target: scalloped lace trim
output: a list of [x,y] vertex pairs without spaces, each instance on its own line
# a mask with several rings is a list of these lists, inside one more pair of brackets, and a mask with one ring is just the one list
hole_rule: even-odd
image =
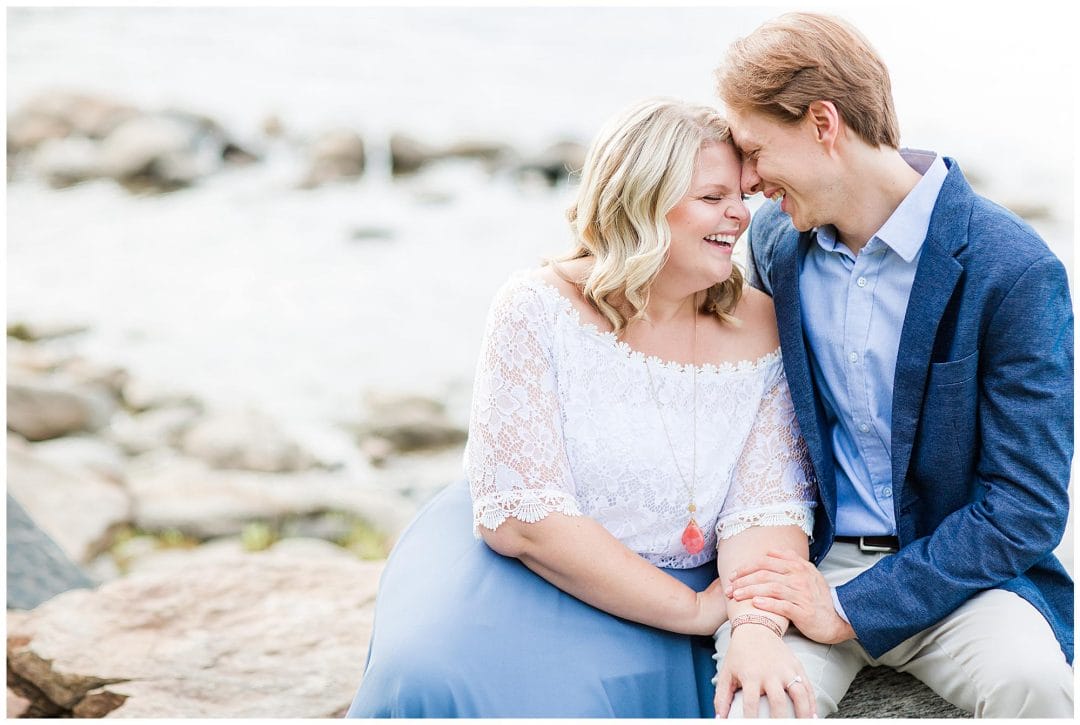
[[793,507],[789,506],[781,510],[773,508],[761,510],[742,511],[720,520],[717,524],[716,529],[718,539],[723,540],[736,535],[752,527],[797,525],[812,540],[814,519],[813,510],[815,503],[809,503],[804,505]]
[[526,489],[516,489],[508,491],[500,491],[482,496],[474,501],[473,506],[474,525],[473,530],[475,538],[480,538],[480,526],[494,531],[508,518],[514,518],[526,523],[535,523],[545,518],[552,513],[560,513],[570,516],[581,516],[582,514],[574,497],[562,491],[547,489],[536,490]]
[[556,298],[562,312],[571,319],[581,331],[604,341],[628,359],[643,364],[647,362],[651,367],[681,373],[690,372],[696,366],[699,373],[711,375],[757,371],[781,360],[781,347],[756,359],[749,359],[716,364],[708,363],[699,366],[675,361],[667,361],[653,355],[647,355],[631,347],[611,331],[602,331],[593,323],[581,321],[580,311],[553,285],[526,272],[521,272],[520,279],[526,284],[552,295]]

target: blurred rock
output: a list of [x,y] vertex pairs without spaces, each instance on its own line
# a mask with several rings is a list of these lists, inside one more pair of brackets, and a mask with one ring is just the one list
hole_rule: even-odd
[[96,431],[106,424],[116,405],[109,397],[100,391],[81,387],[59,376],[24,378],[20,376],[9,376],[7,387],[7,427],[31,441],[41,441],[77,432]]
[[141,413],[152,409],[181,407],[190,409],[194,411],[201,411],[203,407],[201,401],[193,394],[168,383],[138,378],[129,377],[125,382],[121,392],[121,398],[128,409]]
[[143,115],[128,120],[115,129],[103,141],[100,148],[102,174],[119,181],[141,183],[151,188],[166,191],[190,185],[201,175],[212,170],[208,154],[199,152],[206,134],[201,125],[172,115]]
[[481,161],[490,170],[494,170],[508,164],[517,159],[517,154],[512,147],[504,143],[477,139],[466,139],[451,144],[440,151],[439,156],[445,159],[464,159]]
[[416,507],[394,492],[362,486],[340,474],[317,471],[289,474],[271,474],[246,471],[225,471],[211,469],[200,461],[167,454],[152,454],[132,462],[127,473],[127,488],[134,500],[134,518],[137,528],[146,531],[175,530],[200,540],[239,534],[250,521],[265,521],[279,527],[288,520],[336,511],[355,515],[391,537],[396,536],[410,520]]
[[7,326],[7,336],[25,342],[35,342],[80,334],[89,331],[90,327],[84,324],[60,321],[38,321],[21,321],[9,322]]
[[578,142],[566,140],[555,143],[536,155],[528,158],[521,163],[518,168],[519,176],[537,175],[544,179],[549,185],[553,186],[568,179],[570,175],[580,172],[584,164],[587,148]]
[[362,175],[365,167],[365,148],[362,138],[354,131],[347,129],[337,129],[323,134],[314,141],[310,149],[312,160],[311,165],[301,184],[301,188],[314,188],[329,182],[357,178]]
[[90,588],[93,584],[86,575],[34,521],[16,499],[8,494],[6,521],[7,525],[6,588],[7,609],[30,610],[60,593],[76,588]]
[[284,124],[279,116],[272,114],[263,119],[261,125],[261,129],[264,135],[271,138],[278,138],[284,135],[285,129]]
[[136,456],[154,451],[180,446],[183,435],[199,420],[199,410],[186,406],[155,408],[137,415],[120,412],[113,416],[109,426],[102,434],[106,439],[116,444],[129,456]]
[[395,230],[389,227],[371,226],[365,226],[363,227],[355,227],[349,231],[349,239],[353,241],[362,241],[389,240],[395,238]]
[[[10,326],[7,341],[7,367],[9,378],[13,376],[24,377],[35,377],[39,375],[56,371],[72,358],[69,354],[62,353],[48,346],[25,342],[11,335]],[[17,328],[22,323],[16,323]]]
[[468,432],[448,418],[443,403],[419,396],[387,394],[368,394],[365,402],[368,410],[368,418],[361,424],[355,427],[362,440],[371,437],[383,439],[391,443],[398,452],[405,452],[445,447],[463,442]]
[[97,437],[81,435],[64,437],[42,442],[30,444],[28,452],[36,459],[57,467],[73,471],[84,471],[111,482],[121,484],[124,479],[125,458],[118,445]]
[[9,447],[7,453],[7,490],[22,506],[37,525],[54,540],[71,560],[80,564],[86,564],[108,547],[117,528],[131,520],[131,503],[123,489],[89,472],[65,468],[46,462],[23,450]]
[[272,419],[252,411],[226,411],[212,414],[194,424],[182,437],[180,450],[219,469],[234,469],[267,472],[286,472],[310,469],[318,464],[314,456],[285,434]]
[[7,144],[9,152],[16,152],[35,147],[49,139],[56,139],[74,135],[96,140],[102,139],[124,121],[138,114],[137,109],[104,97],[61,91],[42,93],[31,99],[8,118]]
[[37,148],[31,160],[31,171],[44,179],[52,188],[66,188],[82,182],[102,176],[101,157],[98,143],[79,135],[45,140]]
[[116,365],[92,361],[77,355],[64,360],[59,370],[79,386],[104,392],[119,405],[122,397],[122,392],[130,377],[126,369]]
[[440,157],[439,151],[433,147],[405,134],[396,133],[390,136],[391,171],[393,175],[411,174]]
[[370,436],[362,440],[360,444],[360,448],[372,465],[378,467],[384,465],[395,453],[395,447],[392,442],[384,438],[376,436]]
[[73,591],[59,596],[20,619],[8,621],[8,660],[11,679],[31,685],[50,703],[75,716],[316,718],[336,716],[349,705],[362,672],[372,621],[374,598],[383,565],[270,551],[228,557],[152,573],[140,573],[105,584],[93,592]]
[[9,688],[7,690],[7,719],[16,719],[24,716],[29,717],[35,717],[29,714],[31,704],[30,700],[19,695]]

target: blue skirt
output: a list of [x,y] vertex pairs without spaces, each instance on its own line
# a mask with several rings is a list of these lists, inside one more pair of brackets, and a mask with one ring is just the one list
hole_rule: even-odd
[[[395,546],[381,580],[365,676],[348,712],[348,717],[713,717],[713,639],[671,633],[611,616],[559,590],[515,559],[501,556],[472,536],[471,503],[466,483],[460,482],[445,489],[422,509]],[[700,592],[716,578],[715,563],[691,570],[663,570]]]

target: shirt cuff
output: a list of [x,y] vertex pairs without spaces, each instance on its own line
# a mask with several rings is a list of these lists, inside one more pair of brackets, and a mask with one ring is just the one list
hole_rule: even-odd
[[839,600],[836,587],[831,587],[830,590],[834,607],[837,613],[844,621],[850,625],[850,621],[846,615],[842,606]]

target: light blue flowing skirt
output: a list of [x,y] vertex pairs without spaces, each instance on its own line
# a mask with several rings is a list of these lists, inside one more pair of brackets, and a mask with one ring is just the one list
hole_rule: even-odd
[[[446,488],[420,512],[393,550],[381,580],[366,671],[347,716],[356,717],[713,717],[713,643],[711,638],[674,634],[611,616],[559,590],[515,559],[501,556],[472,536],[471,502],[465,481]],[[716,577],[714,562],[691,570],[663,570],[700,592]]]

